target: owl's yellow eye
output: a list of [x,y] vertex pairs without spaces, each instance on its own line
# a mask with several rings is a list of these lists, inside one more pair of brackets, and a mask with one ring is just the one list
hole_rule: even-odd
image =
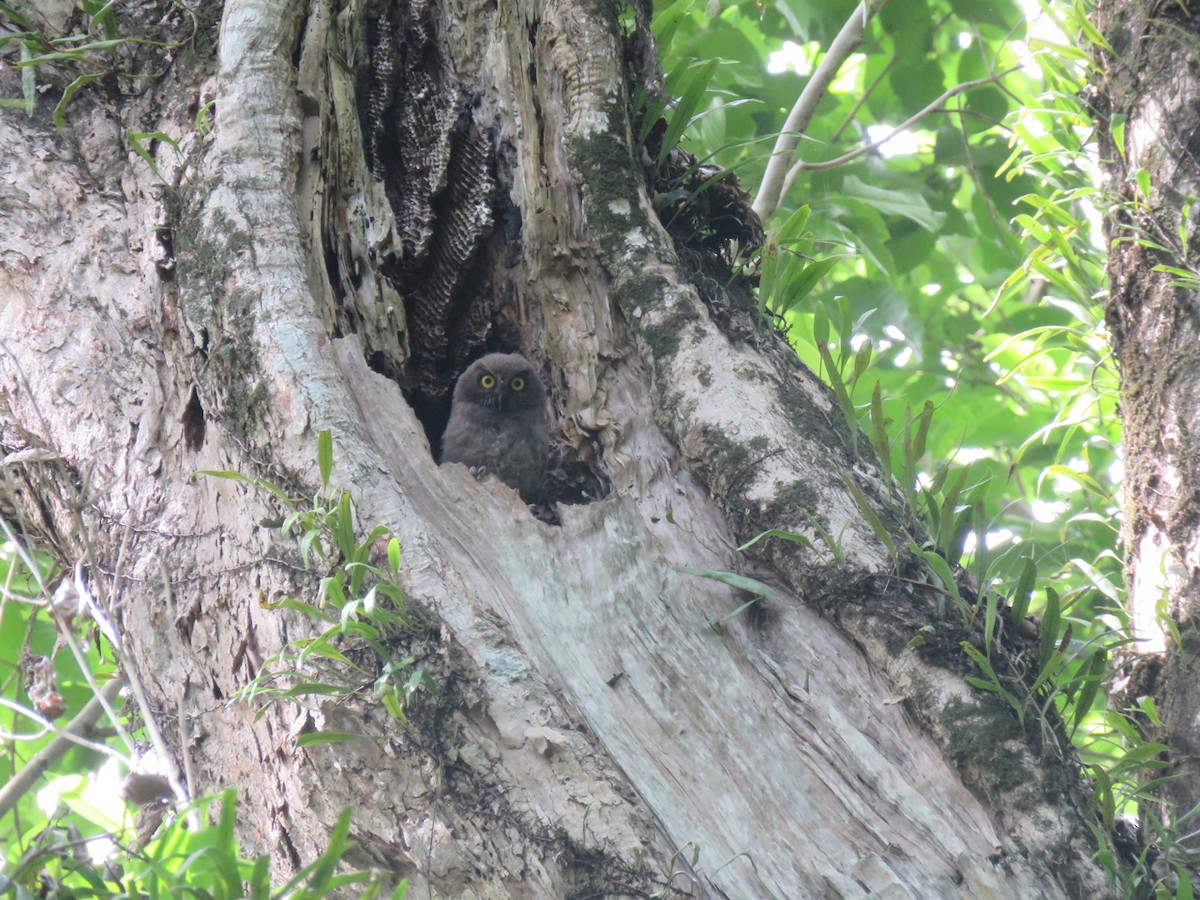
[[495,387],[496,383],[496,380],[494,376],[490,374],[484,374],[480,380],[480,385],[484,388],[489,390]]
[[510,382],[510,388],[514,391],[522,391],[526,384],[524,379],[518,376],[513,378]]

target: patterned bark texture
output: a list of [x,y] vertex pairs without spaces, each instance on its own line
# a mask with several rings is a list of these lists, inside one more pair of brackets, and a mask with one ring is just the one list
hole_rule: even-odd
[[478,121],[478,98],[453,74],[461,69],[446,54],[448,45],[432,5],[421,0],[385,0],[365,10],[368,67],[359,74],[360,115],[370,176],[381,181],[399,232],[399,256],[383,269],[405,303],[410,355],[404,374],[405,387],[435,401],[446,397],[465,361],[486,343],[492,327],[491,293],[482,263],[484,248],[496,221],[495,147],[488,128]]

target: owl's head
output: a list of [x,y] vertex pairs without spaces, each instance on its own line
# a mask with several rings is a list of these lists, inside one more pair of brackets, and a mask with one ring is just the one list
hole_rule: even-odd
[[543,410],[545,401],[545,392],[540,378],[529,362],[522,355],[493,353],[482,357],[467,368],[457,381],[454,393],[455,403],[468,402],[501,412],[512,412],[522,410]]

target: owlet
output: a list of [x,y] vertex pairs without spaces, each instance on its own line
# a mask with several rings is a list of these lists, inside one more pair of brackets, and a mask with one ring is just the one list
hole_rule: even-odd
[[441,463],[459,462],[477,472],[482,469],[517,490],[526,503],[536,503],[542,495],[542,479],[548,455],[549,424],[545,406],[545,392],[542,382],[530,363],[521,355],[495,353],[484,356],[467,368],[459,378],[454,390],[449,420],[443,437]]

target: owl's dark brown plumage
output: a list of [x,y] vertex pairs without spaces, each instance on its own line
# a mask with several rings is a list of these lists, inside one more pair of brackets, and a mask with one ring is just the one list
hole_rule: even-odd
[[542,495],[542,480],[548,455],[549,425],[545,403],[545,391],[539,375],[522,355],[497,353],[486,355],[469,366],[458,379],[454,390],[450,416],[443,438],[441,463],[459,462],[475,470],[482,469],[517,490],[526,503],[536,503]]

